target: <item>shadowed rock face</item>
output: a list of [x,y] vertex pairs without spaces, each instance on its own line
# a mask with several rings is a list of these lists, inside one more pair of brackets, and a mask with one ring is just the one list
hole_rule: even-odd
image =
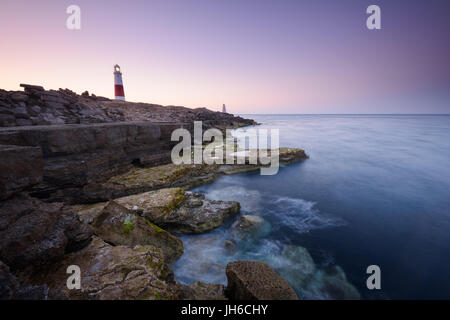
[[26,147],[6,145],[0,145],[0,157],[1,161],[0,168],[0,200],[6,199],[16,193],[21,191],[25,188],[40,183],[42,180],[44,163],[43,162],[41,149],[37,147]]
[[[72,201],[85,202],[90,188],[84,189],[86,185],[106,180],[111,177],[131,169],[133,164],[142,165],[156,165],[170,162],[170,151],[177,142],[171,142],[171,134],[173,130],[184,127],[190,130],[190,125],[179,124],[125,123],[114,123],[112,124],[75,125],[0,128],[0,142],[10,146],[3,148],[5,154],[9,151],[11,160],[5,163],[0,172],[0,177],[8,182],[8,190],[15,190],[14,181],[9,173],[12,169],[19,173],[19,167],[23,171],[27,169],[32,173],[43,167],[43,182],[30,189],[32,195],[52,201]],[[10,145],[36,147],[23,150],[28,152],[22,160],[18,153],[21,149],[16,146],[17,150],[14,154]],[[38,157],[38,147],[42,150],[43,159]],[[17,157],[18,165],[14,165]]]
[[13,269],[21,269],[27,267],[35,267],[49,263],[62,256],[66,252],[81,248],[88,243],[92,234],[91,228],[80,221],[77,215],[70,207],[60,203],[44,203],[25,194],[20,194],[0,203],[0,259]]
[[[179,289],[173,278],[173,274],[164,262],[164,257],[161,249],[151,246],[136,246],[132,248],[124,246],[112,246],[95,236],[89,246],[79,251],[66,255],[59,261],[48,268],[30,277],[30,281],[37,284],[46,283],[50,288],[61,290],[71,299],[99,299],[103,300],[116,299],[177,299],[181,297]],[[78,265],[82,271],[81,282],[81,289],[75,290],[68,290],[66,285],[67,277],[66,269],[70,265]]]
[[104,241],[114,245],[124,245],[132,247],[136,245],[153,245],[162,249],[166,262],[171,263],[181,256],[184,250],[182,241],[144,218],[137,215],[131,211],[111,200],[94,221],[92,225],[96,234],[101,237]]
[[46,285],[39,285],[35,286],[22,283],[10,272],[9,267],[0,261],[0,300],[56,300],[67,299],[66,295],[60,291],[51,289]]
[[226,273],[228,281],[228,285],[226,289],[226,294],[229,299],[234,300],[297,300],[298,298],[295,292],[284,279],[279,276],[268,264],[256,261],[236,261],[228,264],[226,268]]

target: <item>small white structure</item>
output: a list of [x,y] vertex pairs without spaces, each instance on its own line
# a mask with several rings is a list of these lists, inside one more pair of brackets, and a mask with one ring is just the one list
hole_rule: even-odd
[[223,104],[222,111],[223,113],[227,113],[225,104]]
[[116,64],[114,67],[114,83],[115,99],[125,101],[125,98],[123,85],[122,78],[122,74],[120,70],[120,66]]

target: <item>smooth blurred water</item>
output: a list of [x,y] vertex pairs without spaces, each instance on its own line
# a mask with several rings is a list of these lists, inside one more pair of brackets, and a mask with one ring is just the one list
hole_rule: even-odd
[[[216,283],[226,283],[224,268],[227,262],[242,259],[264,260],[283,275],[284,265],[290,263],[281,252],[286,245],[298,245],[308,249],[319,268],[335,265],[341,266],[350,281],[364,298],[396,299],[401,298],[450,298],[450,116],[388,115],[250,115],[262,125],[255,128],[280,128],[280,146],[301,147],[308,153],[310,159],[280,168],[276,176],[260,176],[259,171],[222,177],[210,184],[194,189],[206,194],[206,198],[241,201],[242,213],[262,216],[269,225],[261,234],[249,240],[238,241],[237,251],[230,255],[223,247],[224,240],[232,238],[231,225],[238,217],[207,234],[194,236],[181,236],[186,252],[174,266],[175,275],[181,282],[188,283],[198,280]],[[381,290],[370,291],[366,287],[366,267],[373,264],[381,267]],[[301,295],[301,289],[286,272],[285,277]]]

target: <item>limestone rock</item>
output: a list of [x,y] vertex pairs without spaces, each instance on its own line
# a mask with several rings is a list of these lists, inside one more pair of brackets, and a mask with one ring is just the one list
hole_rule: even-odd
[[162,249],[166,262],[170,263],[176,260],[183,252],[183,244],[181,240],[143,218],[135,214],[131,211],[111,200],[104,208],[102,212],[97,216],[92,225],[96,234],[107,242],[116,245],[124,245],[133,247],[136,245],[153,245]]
[[[94,236],[90,245],[79,251],[66,255],[59,261],[48,268],[41,270],[30,277],[30,281],[37,284],[46,283],[50,288],[61,290],[71,299],[113,300],[144,299],[179,299],[181,295],[180,290],[174,279],[173,274],[164,262],[164,257],[161,250],[153,246],[137,246],[133,248],[125,246],[112,246],[106,243],[99,238]],[[66,286],[67,275],[66,271],[68,265],[78,265],[82,271],[81,284],[81,289],[68,290]]]
[[0,126],[2,127],[6,127],[15,126],[16,124],[14,115],[3,112],[4,113],[0,113]]
[[242,215],[232,226],[232,235],[237,239],[235,240],[241,241],[250,238],[262,237],[270,233],[271,229],[271,225],[261,217],[252,215]]
[[[111,100],[107,98],[97,96],[86,91],[79,95],[69,89],[49,90],[45,90],[42,86],[25,84],[20,84],[24,88],[24,92],[18,91],[0,91],[0,98],[8,103],[23,103],[22,107],[26,106],[29,112],[31,106],[36,104],[47,107],[50,113],[56,116],[57,122],[53,121],[49,124],[72,123],[103,123],[119,121],[142,121],[178,123],[182,122],[191,123],[196,120],[202,120],[207,128],[213,126],[223,129],[229,127],[237,127],[256,124],[253,120],[245,119],[228,114],[223,114],[219,112],[214,112],[204,108],[192,109],[174,106],[166,106],[144,103],[136,103]],[[6,122],[0,122],[1,127],[14,124],[10,121]],[[41,125],[43,121],[35,121],[32,123]],[[37,112],[32,115],[37,117]],[[25,122],[19,122],[18,126]]]
[[224,220],[237,214],[240,210],[240,206],[239,202],[231,201],[206,200],[202,194],[191,192],[186,192],[184,202],[169,214],[161,224],[163,226],[175,233],[202,233],[213,229],[221,225],[224,221]]
[[90,227],[82,223],[76,214],[71,208],[60,203],[44,203],[25,194],[20,194],[0,203],[0,249],[0,259],[13,269],[22,269],[26,267],[36,267],[53,261],[68,252],[79,249],[88,243],[92,234]]
[[157,224],[163,223],[172,212],[185,198],[185,191],[180,188],[164,188],[159,190],[136,194],[116,199],[117,202],[125,207]]
[[[257,165],[219,165],[215,164],[211,165],[185,165],[187,164],[176,165],[169,163],[151,167],[133,167],[128,172],[112,177],[108,181],[89,185],[85,189],[85,191],[96,197],[96,201],[104,201],[109,198],[116,198],[131,194],[141,193],[146,191],[170,187],[182,187],[187,189],[210,182],[222,174],[230,174],[254,170],[258,170],[261,167]],[[302,149],[290,148],[280,148],[280,163],[285,164],[302,160],[309,158]]]
[[230,254],[234,253],[237,249],[235,242],[231,240],[225,240],[224,243],[224,247],[229,254]]
[[256,229],[260,227],[264,224],[265,220],[262,218],[258,216],[250,215],[243,215],[240,219],[233,224],[233,228],[243,230],[252,230]]
[[31,91],[44,91],[44,88],[42,86],[26,84],[20,84],[20,87],[23,87],[26,92]]
[[14,114],[12,110],[12,109],[9,108],[9,106],[0,101],[0,114],[12,115]]
[[105,207],[108,203],[109,202],[101,202],[99,203],[92,204],[86,205],[76,205],[72,206],[73,210],[79,215],[81,221],[88,224],[92,224],[95,219],[100,215]]
[[206,283],[201,281],[197,281],[192,284],[188,286],[183,286],[183,299],[192,300],[226,300],[224,293],[224,286],[220,284],[214,284]]
[[16,102],[21,102],[29,100],[27,95],[20,92],[13,92],[10,96],[11,100],[15,101]]
[[33,121],[31,119],[17,118],[16,119],[16,125],[21,126],[29,126],[33,125]]
[[267,264],[263,262],[253,261],[236,261],[228,264],[226,268],[226,273],[228,281],[228,285],[226,289],[226,296],[232,300],[297,300],[298,298],[295,292],[286,281],[282,278]]
[[29,119],[29,116],[26,107],[17,107],[12,110],[14,115],[16,118]]
[[45,284],[36,286],[25,284],[20,281],[10,272],[9,267],[0,261],[0,300],[54,300],[67,299],[67,296],[60,291],[56,290],[50,289]]
[[0,200],[4,199],[30,186],[37,184],[42,181],[43,175],[43,166],[44,166],[41,149],[38,147],[26,147],[18,146],[0,145],[0,156],[1,160],[0,171]]
[[168,188],[120,198],[116,199],[118,203],[135,212],[141,215],[155,224],[173,233],[202,233],[208,231],[221,225],[226,218],[236,215],[239,211],[240,207],[239,202],[206,200],[203,195],[191,192],[186,192],[180,188]]

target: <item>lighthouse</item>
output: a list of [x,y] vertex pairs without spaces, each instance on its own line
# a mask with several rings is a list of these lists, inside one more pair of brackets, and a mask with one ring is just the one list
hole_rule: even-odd
[[120,66],[116,64],[114,67],[114,81],[115,99],[117,100],[121,100],[125,101],[124,89],[123,86],[122,78],[122,74],[120,70]]
[[223,113],[227,113],[225,104],[223,104],[222,111]]

